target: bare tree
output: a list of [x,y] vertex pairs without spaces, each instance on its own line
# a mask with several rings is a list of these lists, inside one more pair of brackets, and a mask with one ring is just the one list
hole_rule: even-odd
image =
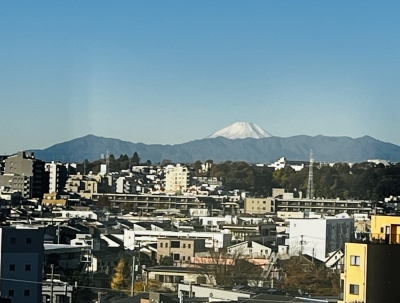
[[201,273],[203,273],[209,280],[213,284],[222,286],[235,285],[248,285],[250,281],[260,280],[262,269],[258,265],[251,263],[249,259],[243,255],[242,251],[236,251],[232,254],[229,254],[222,250],[218,251],[219,252],[211,251],[205,257],[195,257],[195,266],[199,267]]

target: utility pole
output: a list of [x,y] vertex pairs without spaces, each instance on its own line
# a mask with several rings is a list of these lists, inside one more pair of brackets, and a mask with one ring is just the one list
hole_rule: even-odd
[[304,243],[303,239],[303,235],[301,235],[301,242],[300,240],[301,247],[300,254],[303,255],[303,243]]
[[134,289],[134,284],[135,272],[134,274],[135,268],[135,256],[133,256],[132,261],[132,265],[131,280],[131,297],[133,297]]
[[53,287],[54,271],[54,264],[51,264],[51,277],[50,292],[50,303],[53,303]]

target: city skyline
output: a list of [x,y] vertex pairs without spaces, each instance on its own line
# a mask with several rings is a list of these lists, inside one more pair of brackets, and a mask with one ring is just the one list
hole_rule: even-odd
[[78,2],[56,3],[48,1],[38,3],[24,1],[0,3],[0,101],[3,113],[0,136],[0,153],[11,153],[25,149],[43,149],[55,144],[90,134],[132,142],[176,144],[204,138],[216,131],[238,121],[255,123],[274,136],[315,135],[360,137],[368,135],[382,141],[400,145],[400,137],[394,125],[400,109],[400,1],[336,1],[331,3],[314,1],[245,1],[197,2],[165,1]]

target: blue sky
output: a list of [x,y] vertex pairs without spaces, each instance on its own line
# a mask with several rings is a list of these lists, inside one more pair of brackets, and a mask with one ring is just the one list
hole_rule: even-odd
[[254,122],[275,136],[287,137],[301,134],[360,137],[366,135],[400,145],[398,126],[400,110],[400,1],[162,1],[0,1],[0,97],[1,113],[0,154],[24,149],[45,148],[54,144],[90,134],[136,142],[174,144],[203,138],[217,130],[237,121]]

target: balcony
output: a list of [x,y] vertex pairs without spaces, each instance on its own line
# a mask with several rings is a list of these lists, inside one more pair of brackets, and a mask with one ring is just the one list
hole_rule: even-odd
[[389,234],[378,233],[374,234],[366,234],[362,235],[359,239],[355,239],[354,242],[358,243],[375,244],[396,245],[400,244],[400,234]]

